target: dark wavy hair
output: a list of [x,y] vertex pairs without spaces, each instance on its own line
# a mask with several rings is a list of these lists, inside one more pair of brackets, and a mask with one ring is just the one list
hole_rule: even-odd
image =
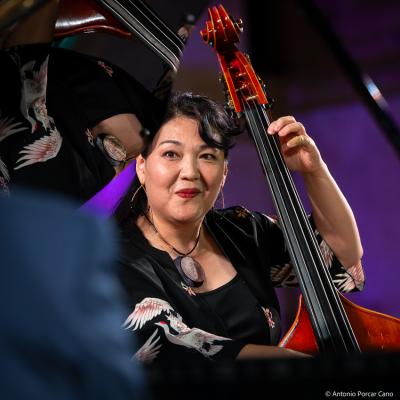
[[[176,117],[182,116],[194,119],[199,122],[199,133],[201,138],[207,145],[223,150],[226,159],[230,150],[234,144],[233,137],[240,133],[239,127],[235,123],[222,106],[205,96],[193,94],[189,92],[175,93],[171,98],[168,105],[164,120],[164,124]],[[143,211],[147,209],[147,199],[145,191],[139,188],[141,184],[137,176],[116,209],[114,215],[118,224],[122,230],[129,228]],[[155,134],[146,144],[146,145],[141,155],[146,159],[149,154]],[[132,197],[136,193],[135,197],[132,201]]]

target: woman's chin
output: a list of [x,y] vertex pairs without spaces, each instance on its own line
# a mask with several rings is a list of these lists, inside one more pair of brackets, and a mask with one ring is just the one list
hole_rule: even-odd
[[205,210],[199,210],[198,208],[192,209],[188,209],[186,206],[185,209],[181,209],[177,212],[176,212],[172,215],[171,216],[173,220],[177,223],[187,224],[188,223],[195,223],[203,219],[205,214]]

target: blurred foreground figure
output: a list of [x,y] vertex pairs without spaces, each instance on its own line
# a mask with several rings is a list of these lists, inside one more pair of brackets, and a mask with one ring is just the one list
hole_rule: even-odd
[[1,257],[0,280],[0,303],[2,327],[0,331],[0,371],[1,375],[0,394],[1,399],[100,399],[144,399],[143,376],[139,367],[129,359],[132,337],[127,337],[120,327],[126,312],[122,304],[120,289],[116,278],[113,260],[116,253],[112,227],[105,221],[100,221],[86,215],[80,215],[73,211],[74,207],[65,201],[27,192],[15,192],[11,199],[0,197],[0,245]]

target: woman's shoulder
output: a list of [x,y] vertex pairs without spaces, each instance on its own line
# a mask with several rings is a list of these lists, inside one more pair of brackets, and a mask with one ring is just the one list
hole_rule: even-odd
[[250,210],[240,205],[237,205],[222,209],[212,209],[208,215],[214,218],[233,220],[240,221],[249,221],[253,220],[255,221],[259,221],[264,219],[272,223],[276,223],[276,218],[259,211]]
[[231,220],[235,220],[242,221],[246,220],[253,219],[255,215],[255,212],[251,211],[240,205],[237,205],[226,208],[220,209],[211,209],[210,214],[215,218]]
[[236,205],[228,208],[220,209],[212,209],[207,215],[206,222],[209,226],[214,224],[225,227],[231,226],[232,227],[236,227],[249,233],[254,233],[254,230],[265,230],[276,225],[276,220],[272,217],[267,216],[267,215],[257,211],[252,211],[240,205]]

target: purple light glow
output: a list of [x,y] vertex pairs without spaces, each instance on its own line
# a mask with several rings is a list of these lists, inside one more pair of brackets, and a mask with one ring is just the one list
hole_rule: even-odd
[[111,216],[116,208],[119,202],[127,191],[135,176],[135,162],[133,161],[119,174],[111,181],[99,192],[79,208],[84,211],[92,213],[107,218]]

